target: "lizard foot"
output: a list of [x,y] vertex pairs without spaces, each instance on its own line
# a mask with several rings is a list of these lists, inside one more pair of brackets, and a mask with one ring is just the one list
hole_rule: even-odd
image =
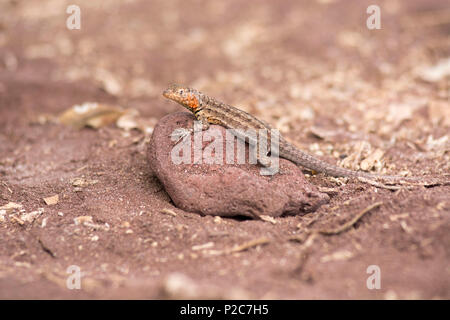
[[190,135],[194,132],[194,129],[179,128],[175,130],[174,130],[170,136],[171,136],[172,141],[175,141],[175,145],[176,145],[182,140],[186,137]]

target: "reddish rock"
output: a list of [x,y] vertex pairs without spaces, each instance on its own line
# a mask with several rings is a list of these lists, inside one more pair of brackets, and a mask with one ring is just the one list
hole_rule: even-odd
[[[176,143],[171,138],[172,133],[178,128],[193,128],[193,114],[182,112],[168,115],[161,119],[154,129],[149,148],[149,162],[152,169],[177,207],[186,211],[200,213],[206,215],[231,216],[241,215],[251,217],[265,215],[277,217],[283,214],[300,214],[313,211],[329,200],[328,195],[319,192],[316,187],[306,181],[300,169],[294,164],[284,159],[279,160],[280,173],[273,176],[264,176],[260,174],[261,165],[251,164],[193,164],[193,152],[191,148],[191,160],[189,164],[176,164],[172,161],[171,152]],[[220,126],[212,125],[207,131],[219,130],[225,138],[225,129]],[[193,146],[193,133],[190,137]],[[203,148],[210,143],[205,141]],[[247,158],[248,149],[246,145]]]

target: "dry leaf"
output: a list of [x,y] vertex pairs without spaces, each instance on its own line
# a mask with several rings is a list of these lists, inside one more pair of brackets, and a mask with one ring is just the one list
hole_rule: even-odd
[[234,246],[230,251],[234,253],[244,251],[250,248],[255,247],[259,245],[264,245],[269,243],[271,241],[267,238],[265,237],[261,237],[263,238],[260,238],[252,240],[240,245]]
[[419,76],[424,80],[430,82],[437,82],[447,77],[450,77],[450,58],[446,58],[448,59],[443,59],[441,60],[435,65],[422,68],[419,71]]
[[340,166],[354,170],[358,170],[360,169],[360,165],[361,160],[365,158],[364,155],[369,154],[371,153],[372,149],[372,148],[371,144],[365,141],[358,141],[353,147],[351,151],[349,151],[348,156],[345,158],[340,162]]
[[349,259],[353,257],[354,255],[353,253],[347,250],[340,250],[342,251],[337,251],[329,255],[326,255],[324,256],[319,260],[323,263],[333,261],[344,261]]
[[155,118],[143,118],[139,116],[139,112],[134,109],[128,109],[116,122],[116,126],[121,129],[128,131],[135,129],[148,134],[152,133],[154,127],[159,120]]
[[105,126],[112,123],[116,122],[118,118],[122,116],[125,112],[122,108],[115,106],[103,104],[87,102],[81,105],[76,105],[71,108],[63,113],[59,118],[59,119],[63,124],[73,126],[77,128],[87,127],[98,128]]
[[59,195],[53,195],[55,196],[48,197],[43,199],[46,204],[50,206],[50,205],[54,205],[58,203],[59,201]]
[[9,202],[9,203],[5,205],[0,207],[0,210],[4,210],[6,212],[4,213],[9,213],[15,210],[16,209],[21,209],[22,207],[22,205],[17,203]]
[[99,182],[97,181],[99,180],[95,180],[80,178],[74,178],[71,182],[74,187],[85,187],[90,185],[94,185]]
[[123,89],[120,79],[116,75],[105,69],[96,69],[94,73],[94,76],[97,81],[101,82],[102,86],[103,89],[107,92],[113,95],[119,95],[122,93]]
[[277,223],[275,219],[273,217],[266,215],[260,215],[259,218],[264,221],[267,222],[271,222],[269,223],[275,224]]
[[24,213],[20,216],[20,220],[24,222],[28,222],[31,223],[37,218],[44,212],[44,210],[43,208],[39,208],[37,211],[33,211],[28,213]]
[[168,208],[165,208],[161,210],[161,213],[166,213],[164,214],[170,215],[175,217],[177,216],[176,212],[175,212],[172,210]]
[[75,218],[74,217],[74,221],[75,225],[78,225],[88,223],[93,223],[93,219],[92,216],[80,216]]
[[205,243],[200,245],[196,245],[192,247],[192,250],[196,251],[201,250],[207,249],[213,247],[214,245],[214,243],[212,242],[207,242],[209,243]]
[[377,170],[381,169],[383,166],[382,159],[384,155],[384,151],[381,150],[381,149],[377,149],[373,152],[365,159],[360,163],[360,168],[365,171],[368,171],[374,168]]
[[133,129],[139,129],[139,127],[138,123],[135,118],[136,118],[136,115],[135,114],[127,113],[117,119],[116,124],[118,128],[123,129],[127,131],[129,131]]

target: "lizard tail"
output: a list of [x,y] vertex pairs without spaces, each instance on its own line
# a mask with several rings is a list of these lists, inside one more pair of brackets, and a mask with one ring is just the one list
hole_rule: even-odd
[[441,177],[407,177],[372,174],[360,171],[356,171],[343,168],[316,158],[300,150],[286,141],[283,141],[283,148],[280,144],[280,154],[284,154],[282,157],[311,170],[328,175],[336,177],[347,177],[375,181],[380,181],[389,184],[412,184],[428,186],[441,185],[450,185],[450,175],[444,175],[445,178]]

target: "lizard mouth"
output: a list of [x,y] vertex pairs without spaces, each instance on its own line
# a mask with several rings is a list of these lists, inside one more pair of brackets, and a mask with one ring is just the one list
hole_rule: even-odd
[[179,92],[181,88],[180,86],[175,84],[171,84],[166,90],[164,90],[162,95],[167,98],[170,99],[177,101],[176,98],[178,97],[179,99],[178,92]]
[[164,91],[162,95],[166,98],[179,103],[182,103],[182,97],[181,97],[175,92],[170,88],[169,88],[165,90]]
[[181,103],[181,101],[179,97],[175,94],[174,93],[169,91],[170,90],[166,90],[163,92],[163,96],[168,99],[178,103]]
[[170,89],[167,89],[163,91],[162,95],[166,98],[171,99],[171,94],[169,90]]

